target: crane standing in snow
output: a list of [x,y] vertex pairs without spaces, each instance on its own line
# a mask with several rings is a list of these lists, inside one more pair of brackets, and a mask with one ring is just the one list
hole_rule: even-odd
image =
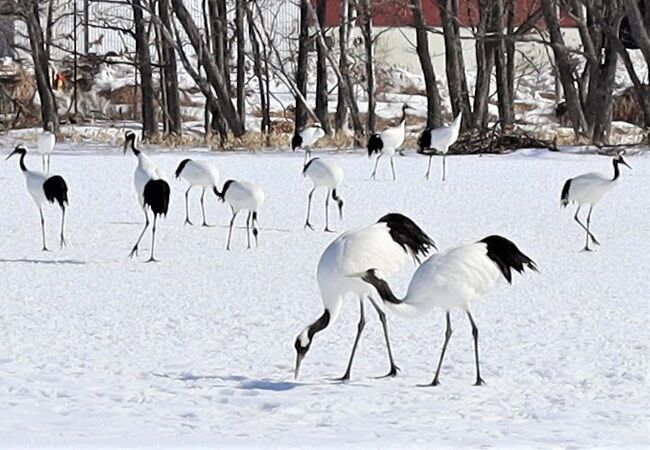
[[319,261],[317,271],[317,279],[324,310],[321,316],[301,332],[295,340],[296,360],[294,378],[298,377],[301,364],[311,346],[315,335],[336,321],[345,296],[349,293],[355,294],[359,297],[360,317],[356,336],[346,371],[340,380],[348,380],[356,351],[365,323],[364,300],[368,299],[377,312],[382,325],[387,347],[390,367],[387,377],[396,375],[399,369],[394,361],[390,344],[385,314],[378,304],[370,297],[373,288],[359,278],[350,277],[350,274],[363,272],[375,267],[388,274],[395,272],[403,267],[412,259],[419,262],[419,257],[427,255],[435,245],[429,236],[416,224],[406,216],[394,212],[384,216],[372,225],[343,233],[327,246]]
[[205,193],[208,188],[215,188],[219,180],[219,173],[217,169],[211,166],[206,163],[189,159],[184,159],[178,166],[175,173],[176,178],[181,177],[190,183],[185,193],[185,211],[186,213],[185,224],[193,225],[189,217],[189,205],[188,198],[190,190],[195,186],[202,186],[202,193],[200,199],[201,208],[203,220],[202,226],[206,227],[210,225],[207,225],[204,202]]
[[303,167],[303,176],[307,176],[311,179],[313,186],[308,195],[307,215],[305,223],[306,228],[314,229],[310,222],[311,203],[313,194],[318,187],[322,186],[327,188],[327,193],[325,199],[325,232],[333,232],[329,228],[329,199],[331,194],[332,199],[337,202],[340,217],[342,220],[343,214],[343,200],[337,195],[337,189],[343,178],[343,171],[340,166],[333,161],[317,158],[313,158]]
[[431,256],[416,270],[409,284],[406,296],[401,299],[395,296],[388,283],[378,276],[376,269],[370,269],[361,274],[361,278],[375,288],[389,311],[409,317],[419,317],[436,307],[443,309],[446,314],[446,324],[445,339],[436,371],[431,386],[439,385],[439,376],[446,349],[452,334],[450,310],[456,308],[464,309],[472,328],[474,343],[476,371],[476,386],[485,383],[480,375],[478,344],[478,329],[470,310],[471,303],[491,291],[496,285],[497,280],[502,276],[511,284],[513,269],[520,273],[526,268],[537,272],[535,264],[531,259],[520,251],[514,243],[500,236],[490,236],[478,242],[458,247]]
[[51,203],[57,202],[62,210],[62,214],[60,236],[60,247],[62,248],[66,243],[64,234],[66,205],[68,205],[68,188],[64,179],[58,175],[52,175],[27,169],[24,160],[28,149],[23,145],[17,145],[13,152],[8,155],[6,159],[7,160],[16,154],[20,156],[19,166],[25,177],[27,189],[33,200],[36,204],[39,210],[42,233],[42,251],[48,251],[45,234],[45,223],[42,208],[46,202]]
[[436,150],[442,153],[442,181],[446,181],[446,155],[449,149],[458,139],[462,118],[462,112],[460,112],[449,126],[448,125],[433,129],[429,128],[424,131],[418,140],[418,152],[429,156],[427,173],[425,178],[429,179],[433,153],[426,152],[426,150]]
[[264,201],[265,195],[260,186],[254,183],[243,181],[228,180],[224,184],[220,193],[216,187],[212,188],[214,192],[221,201],[229,204],[233,215],[230,222],[226,250],[230,250],[232,232],[235,220],[238,213],[244,210],[249,212],[246,220],[247,242],[247,248],[251,249],[250,228],[252,227],[256,245],[258,245],[258,236],[259,232],[257,219],[258,209]]
[[[631,169],[630,165],[623,159],[623,152],[619,152],[613,159],[614,174],[612,178],[600,173],[587,173],[567,180],[563,187],[561,195],[561,206],[565,207],[574,202],[578,204],[574,219],[586,233],[586,243],[583,251],[592,251],[589,247],[590,238],[595,245],[600,245],[598,241],[590,230],[590,224],[592,211],[596,203],[598,203],[605,193],[614,188],[620,179],[620,175],[619,164],[624,165]],[[589,205],[589,209],[586,220],[586,225],[580,221],[579,216],[580,209],[584,205]]]
[[167,214],[169,205],[170,193],[170,187],[166,180],[166,176],[162,170],[156,166],[150,158],[137,148],[135,143],[136,135],[130,130],[125,133],[124,151],[125,155],[130,145],[131,150],[138,160],[138,164],[134,173],[134,185],[139,203],[145,215],[145,225],[138,239],[130,252],[129,257],[137,256],[138,248],[140,242],[149,225],[149,220],[148,209],[153,213],[153,218],[151,248],[151,253],[148,262],[155,262],[154,254],[156,225],[158,216]]
[[37,147],[38,151],[42,158],[43,171],[47,173],[50,169],[50,163],[51,155],[55,146],[56,142],[56,138],[55,134],[51,131],[53,128],[53,123],[48,121],[46,129],[38,133],[37,140]]
[[390,159],[390,163],[392,172],[393,180],[397,179],[396,178],[393,158],[397,149],[401,147],[405,139],[406,109],[414,109],[405,103],[402,107],[402,118],[397,126],[388,128],[380,133],[372,134],[369,139],[367,144],[368,156],[371,157],[375,152],[377,155],[373,171],[371,175],[372,180],[376,178],[376,173],[379,161],[386,154]]
[[293,151],[299,148],[304,149],[305,153],[303,164],[304,165],[311,156],[311,149],[316,143],[320,139],[326,134],[320,123],[316,123],[315,125],[304,128],[300,131],[296,131],[292,139],[292,147]]

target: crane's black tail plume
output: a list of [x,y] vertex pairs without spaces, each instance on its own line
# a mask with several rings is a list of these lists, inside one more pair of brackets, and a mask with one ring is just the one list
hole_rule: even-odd
[[368,138],[367,148],[369,158],[374,153],[380,153],[384,146],[383,142],[379,134],[373,134]]
[[405,250],[410,252],[417,261],[420,262],[419,256],[425,256],[430,252],[432,248],[438,250],[434,242],[418,225],[409,218],[399,213],[390,213],[378,219],[378,223],[386,223],[391,237],[398,244]]
[[144,189],[144,203],[149,206],[154,215],[166,215],[169,207],[170,191],[169,184],[164,180],[159,179],[148,181]]
[[65,181],[61,176],[56,175],[49,178],[43,183],[43,187],[46,198],[50,203],[58,202],[61,207],[65,207],[66,204],[68,204],[68,188]]
[[564,207],[568,206],[569,202],[569,193],[572,179],[568,179],[570,180],[567,180],[563,187],[561,195],[561,206]]
[[521,252],[515,244],[502,236],[494,235],[485,238],[479,242],[487,244],[487,255],[499,268],[506,280],[511,284],[512,278],[511,268],[520,273],[527,267],[531,270],[537,272],[537,268],[534,262],[528,256]]

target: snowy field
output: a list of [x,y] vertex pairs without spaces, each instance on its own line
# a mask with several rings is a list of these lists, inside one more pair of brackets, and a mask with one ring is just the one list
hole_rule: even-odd
[[[422,388],[415,385],[431,381],[443,339],[444,315],[439,311],[416,320],[389,317],[391,337],[400,373],[396,379],[375,380],[389,369],[380,324],[371,308],[367,308],[368,323],[349,383],[327,381],[343,374],[357,326],[357,300],[347,302],[337,323],[316,337],[297,381],[293,381],[294,338],[323,311],[314,275],[319,256],[335,235],[302,230],[309,182],[300,176],[302,154],[190,154],[216,164],[226,177],[260,182],[268,196],[260,212],[260,248],[246,251],[244,229],[235,230],[232,252],[224,251],[230,211],[209,195],[208,218],[216,228],[183,226],[183,181],[172,180],[171,214],[160,224],[156,250],[160,263],[144,264],[150,238],[147,234],[139,261],[126,258],[143,224],[131,182],[136,158],[111,150],[62,149],[52,157],[52,170],[65,176],[71,191],[67,233],[69,246],[62,251],[41,253],[38,213],[27,193],[17,160],[3,161],[0,176],[2,230],[0,240],[0,442],[0,447],[240,447],[505,448],[650,447],[650,341],[647,267],[650,263],[650,158],[628,157],[634,171],[623,168],[623,180],[594,211],[592,229],[602,244],[594,253],[580,253],[585,237],[572,218],[574,211],[559,208],[560,191],[566,178],[588,171],[612,172],[610,158],[530,151],[508,156],[449,157],[447,183],[439,182],[439,160],[435,160],[434,180],[425,181],[426,157],[396,157],[398,182],[390,182],[390,170],[383,160],[377,181],[367,180],[373,163],[359,153],[334,156],[346,172],[340,193],[345,201],[344,221],[333,214],[332,226],[339,231],[370,223],[391,210],[406,213],[419,223],[442,249],[497,233],[509,237],[536,261],[541,273],[519,276],[473,307],[481,338],[483,387],[475,387],[470,325],[459,310],[451,315],[454,331],[438,388]],[[58,249],[59,209],[47,208],[48,245]],[[157,153],[151,155],[170,175],[187,153]],[[323,230],[323,194],[315,194],[312,222]],[[399,294],[405,289],[410,270],[393,279]],[[197,190],[192,195],[192,220],[200,223]],[[27,155],[28,168],[40,169],[40,157]]]

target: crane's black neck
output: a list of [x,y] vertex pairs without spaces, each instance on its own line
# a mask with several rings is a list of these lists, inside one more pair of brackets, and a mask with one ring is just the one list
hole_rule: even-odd
[[377,291],[384,302],[395,304],[399,304],[403,302],[403,300],[396,297],[392,290],[386,281],[377,277],[374,270],[369,270],[363,275],[362,280],[372,285]]
[[27,168],[24,161],[26,154],[25,152],[22,152],[20,157],[19,164],[20,168],[23,172],[27,171]]
[[307,332],[310,342],[315,334],[321,331],[327,327],[330,322],[330,313],[326,308],[323,313],[313,324],[309,326]]
[[616,181],[619,178],[620,174],[619,164],[619,160],[615,158],[613,161],[614,171],[614,175],[612,181]]
[[403,107],[402,110],[402,117],[400,122],[400,126],[403,126],[405,124],[406,118],[406,108]]
[[130,144],[132,152],[137,156],[140,154],[140,149],[139,151],[136,147],[135,140],[135,136],[133,136],[130,140]]

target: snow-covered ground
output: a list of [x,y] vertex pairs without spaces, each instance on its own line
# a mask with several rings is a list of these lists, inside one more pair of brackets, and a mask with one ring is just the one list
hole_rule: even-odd
[[[497,233],[509,237],[537,262],[541,273],[521,275],[475,306],[486,386],[475,388],[471,330],[461,311],[452,314],[454,332],[438,388],[420,388],[415,385],[431,380],[444,335],[444,315],[439,311],[417,320],[390,317],[390,330],[400,374],[396,379],[375,380],[389,369],[380,325],[371,309],[350,383],[329,382],[344,371],[358,320],[357,302],[349,300],[336,324],[317,336],[297,382],[292,379],[295,336],[322,312],[314,274],[319,255],[334,235],[302,230],[309,183],[300,176],[301,154],[190,154],[216,164],[227,177],[259,182],[268,194],[260,213],[260,248],[246,251],[244,230],[236,229],[233,252],[224,251],[229,211],[210,194],[207,215],[216,228],[183,227],[183,183],[174,179],[170,216],[160,225],[157,246],[158,265],[129,260],[128,253],[141,228],[143,219],[131,186],[135,158],[113,150],[62,149],[51,158],[53,171],[65,175],[70,189],[68,248],[41,254],[38,214],[26,191],[16,160],[4,161],[0,170],[0,269],[3,293],[0,297],[0,446],[9,447],[58,445],[68,447],[313,447],[434,448],[463,447],[650,447],[650,340],[647,266],[650,262],[649,158],[629,157],[633,172],[623,168],[623,181],[595,210],[592,229],[603,245],[591,254],[579,252],[585,236],[572,220],[574,211],[559,208],[560,191],[566,178],[590,170],[611,172],[611,161],[605,157],[528,151],[506,156],[449,157],[447,183],[424,179],[426,157],[396,157],[398,182],[389,181],[389,169],[382,160],[378,181],[368,181],[372,162],[359,154],[334,156],[344,169],[345,219],[332,221],[338,231],[373,222],[388,211],[407,213],[426,229],[442,249]],[[186,153],[159,153],[152,155],[170,175]],[[59,217],[57,208],[47,209],[48,243],[56,249]],[[322,192],[315,196],[313,222],[323,229]],[[394,279],[398,292],[405,290],[409,270]],[[192,195],[192,218],[199,222],[198,191]],[[41,159],[28,155],[28,166],[38,168]]]

